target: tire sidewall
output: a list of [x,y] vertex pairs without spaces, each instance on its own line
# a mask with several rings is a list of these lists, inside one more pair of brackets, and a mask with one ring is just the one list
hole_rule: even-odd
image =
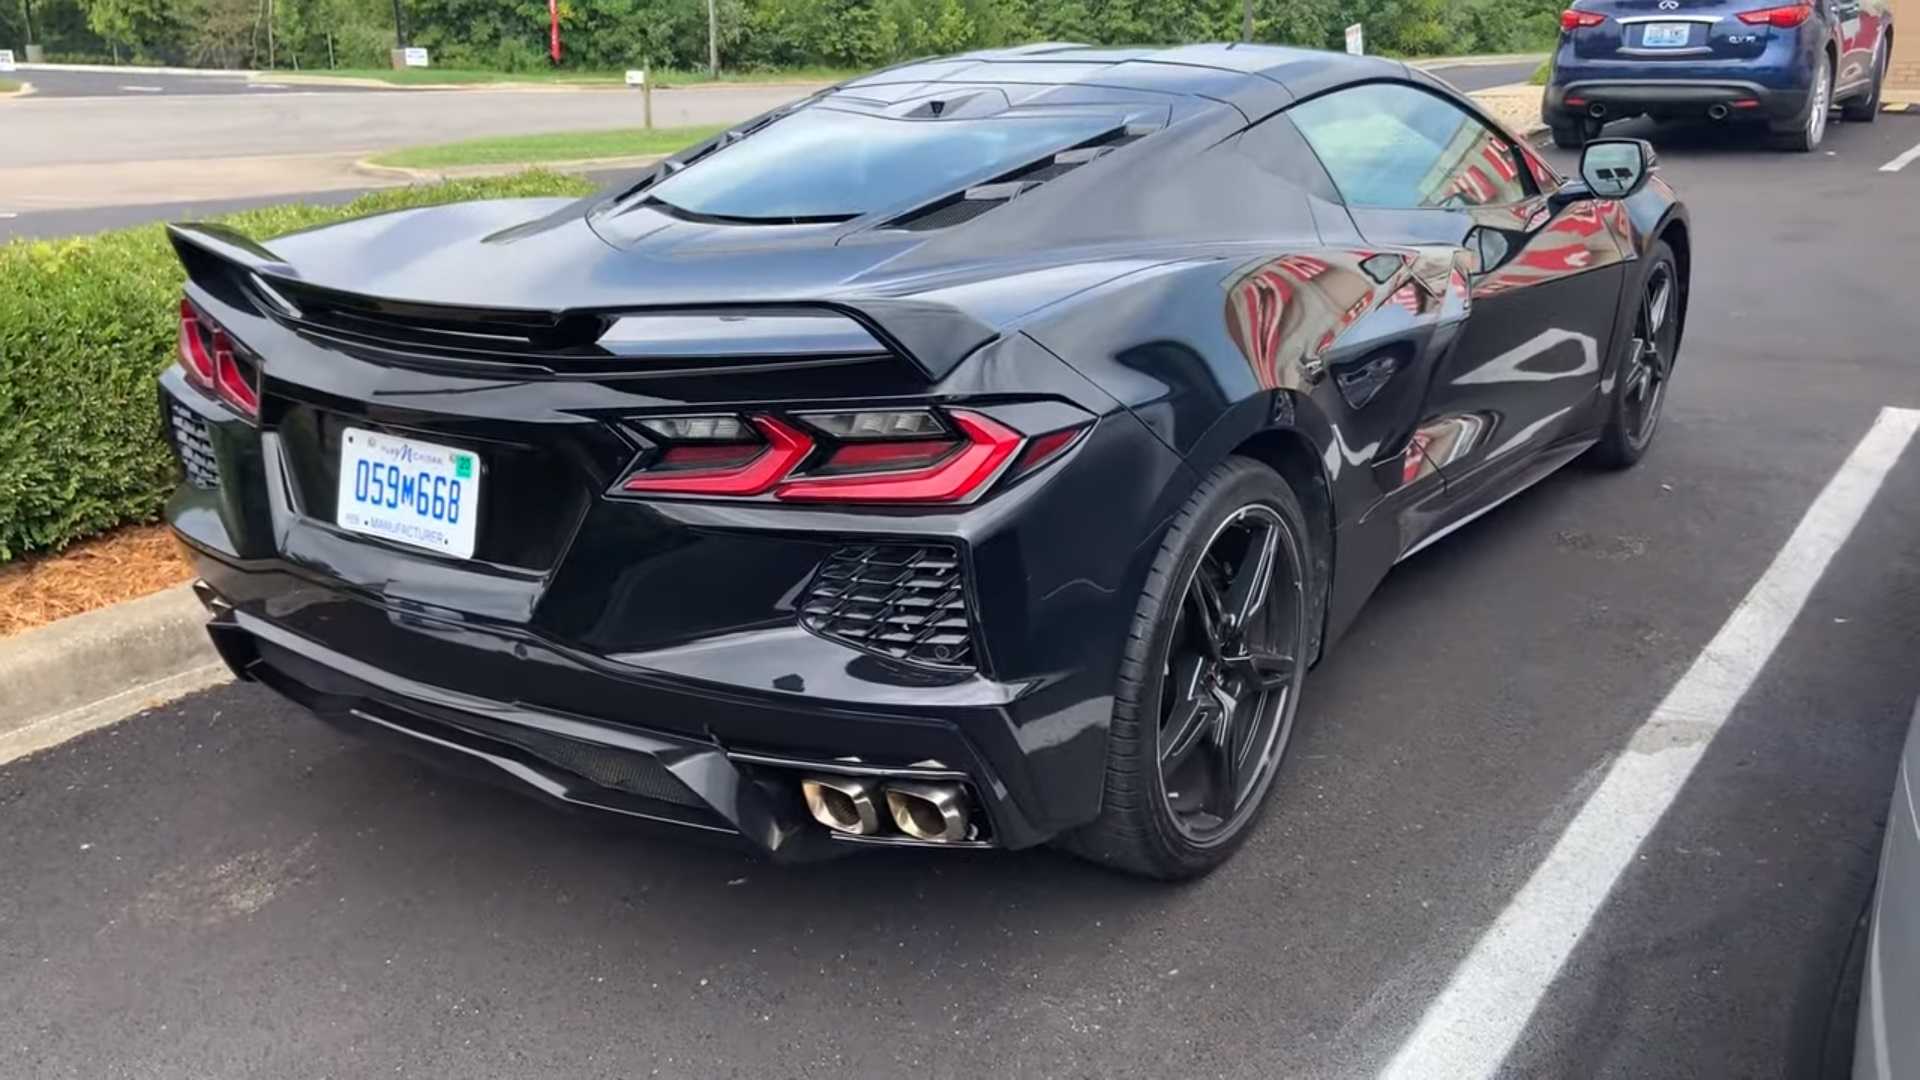
[[[1159,766],[1159,723],[1167,683],[1165,675],[1176,623],[1186,592],[1210,541],[1229,516],[1254,502],[1274,510],[1281,520],[1288,557],[1303,576],[1307,598],[1317,586],[1305,539],[1309,535],[1300,503],[1277,473],[1249,459],[1233,459],[1223,468],[1231,472],[1214,490],[1195,494],[1205,502],[1184,526],[1169,577],[1171,585],[1149,612],[1144,610],[1135,616],[1153,620],[1143,671],[1139,673],[1140,699],[1134,703],[1141,751],[1147,756],[1141,767],[1148,770],[1148,822],[1154,845],[1163,858],[1195,874],[1222,862],[1249,835],[1261,817],[1291,737],[1292,718],[1298,707],[1301,687],[1297,681],[1280,721],[1285,727],[1270,764],[1231,829],[1201,845],[1177,829]],[[1303,603],[1302,623],[1311,604]]]

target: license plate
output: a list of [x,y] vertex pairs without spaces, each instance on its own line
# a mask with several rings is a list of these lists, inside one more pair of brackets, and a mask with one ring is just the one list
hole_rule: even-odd
[[475,453],[413,439],[348,427],[344,432],[335,520],[341,528],[464,559],[473,557],[480,490],[479,460]]
[[1656,48],[1685,47],[1690,41],[1691,25],[1684,23],[1653,23],[1644,27],[1642,42],[1645,47]]

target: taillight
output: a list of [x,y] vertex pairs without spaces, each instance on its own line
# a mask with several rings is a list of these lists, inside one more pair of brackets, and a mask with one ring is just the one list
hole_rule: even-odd
[[215,366],[215,388],[220,398],[250,418],[258,418],[260,404],[258,391],[252,382],[257,368],[249,362],[244,371],[234,344],[225,331],[217,329],[212,334],[212,349]]
[[1560,21],[1561,29],[1568,32],[1578,29],[1599,26],[1607,20],[1607,16],[1601,13],[1568,9],[1562,12]]
[[[923,459],[917,467],[889,466],[885,472],[863,471],[834,476],[835,461],[852,451],[858,459],[870,461],[873,448],[854,443],[837,448],[824,464],[826,472],[783,483],[774,494],[784,500],[888,502],[960,502],[977,492],[1002,471],[1025,439],[1021,434],[979,413],[956,411],[950,414],[962,438],[951,440],[930,460]],[[902,452],[915,444],[894,443],[891,451]],[[922,453],[936,453],[930,446]]]
[[257,419],[260,409],[257,363],[242,350],[225,331],[210,320],[184,296],[179,303],[179,362],[191,382],[202,390],[214,395],[250,419]]
[[973,498],[1001,477],[1023,476],[1062,456],[1088,427],[1084,423],[1030,437],[1000,421],[973,410],[936,411],[926,408],[807,413],[788,421],[766,415],[669,417],[640,420],[637,425],[663,444],[620,485],[625,492],[739,497],[769,494],[782,501],[905,503],[955,503]]
[[1738,20],[1750,25],[1768,25],[1776,28],[1791,29],[1799,26],[1808,20],[1814,13],[1813,5],[1808,3],[1779,6],[1739,13]]
[[200,314],[190,301],[183,297],[179,303],[179,321],[178,360],[189,379],[203,389],[212,390],[215,379],[215,364],[203,334],[203,324]]
[[625,491],[733,496],[747,496],[765,493],[802,462],[813,447],[806,434],[771,417],[759,416],[751,419],[751,426],[734,417],[695,417],[642,422],[653,433],[687,441],[665,447],[651,469],[630,475],[623,485]]

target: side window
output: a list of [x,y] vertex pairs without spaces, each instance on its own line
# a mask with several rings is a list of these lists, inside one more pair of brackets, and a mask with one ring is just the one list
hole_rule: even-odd
[[1374,83],[1335,92],[1294,107],[1288,111],[1350,205],[1358,207],[1404,208],[1451,208],[1506,205],[1524,200],[1530,193],[1510,143],[1467,112],[1435,94],[1402,84]]

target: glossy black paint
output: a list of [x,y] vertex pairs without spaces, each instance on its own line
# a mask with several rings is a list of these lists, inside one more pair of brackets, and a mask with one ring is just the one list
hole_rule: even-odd
[[[486,202],[388,214],[258,244],[204,226],[174,228],[193,301],[261,359],[263,416],[249,423],[169,372],[161,394],[205,419],[223,480],[212,490],[183,485],[167,509],[209,588],[215,638],[230,663],[339,723],[460,760],[554,799],[736,835],[782,858],[847,849],[805,818],[789,770],[765,760],[965,775],[997,846],[1030,846],[1098,813],[1113,688],[1126,630],[1160,536],[1201,475],[1236,452],[1268,461],[1302,495],[1313,536],[1308,655],[1339,635],[1393,563],[1541,477],[1594,441],[1626,342],[1642,254],[1662,236],[1685,256],[1685,211],[1659,180],[1624,202],[1552,199],[1563,182],[1524,145],[1511,148],[1531,195],[1517,208],[1350,211],[1286,118],[1288,104],[1361,80],[1402,80],[1477,110],[1434,80],[1387,60],[1268,48],[1201,46],[1162,51],[1040,47],[905,65],[823,93],[847,108],[886,110],[965,87],[995,86],[1013,103],[1122,105],[1157,128],[962,225],[921,233],[883,227],[899,206],[831,225],[746,227],[670,219],[617,191],[586,199]],[[874,507],[618,494],[618,482],[647,448],[634,419],[690,411],[773,411],[903,403],[962,404],[1033,434],[1072,416],[1092,425],[1061,459],[960,506]],[[794,600],[836,546],[867,541],[939,542],[963,553],[980,663],[974,671],[932,671],[869,654],[802,629]],[[341,531],[330,522],[340,429],[351,423],[478,451],[487,496],[474,560],[454,560]],[[639,804],[484,733],[518,724],[661,762],[699,805]],[[513,328],[512,343],[460,345],[459,328]]]

